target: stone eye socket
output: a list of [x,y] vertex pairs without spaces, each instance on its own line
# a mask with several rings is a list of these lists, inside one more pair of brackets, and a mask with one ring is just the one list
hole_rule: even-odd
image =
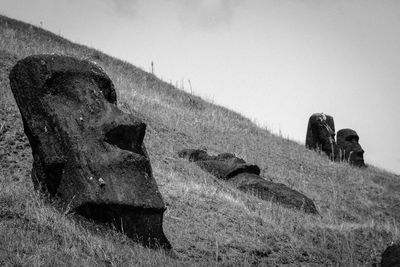
[[354,135],[351,135],[347,136],[345,140],[349,142],[358,142],[359,140],[358,136]]

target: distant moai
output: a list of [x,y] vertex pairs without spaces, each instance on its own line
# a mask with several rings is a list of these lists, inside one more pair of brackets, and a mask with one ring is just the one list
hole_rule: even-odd
[[365,165],[363,157],[364,151],[359,143],[359,137],[356,131],[352,129],[346,128],[348,129],[342,129],[337,132],[337,158],[340,160],[344,160],[349,162],[350,164],[361,167],[365,167]]
[[336,145],[335,138],[335,129],[334,120],[332,116],[327,115],[323,113],[316,113],[311,115],[308,122],[306,138],[306,147],[313,150],[318,150],[323,151],[329,156],[333,158],[335,150]]
[[346,161],[355,166],[366,167],[363,157],[364,152],[359,143],[359,137],[356,131],[352,129],[342,129],[337,132],[337,141],[335,141],[335,127],[333,117],[322,113],[316,113],[311,115],[308,122],[306,138],[306,147],[313,150],[324,151],[332,160],[339,161]]

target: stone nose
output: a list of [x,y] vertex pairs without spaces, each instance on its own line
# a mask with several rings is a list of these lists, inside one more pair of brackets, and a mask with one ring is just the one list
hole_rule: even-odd
[[123,120],[118,120],[114,123],[106,127],[104,141],[121,149],[129,151],[145,156],[145,153],[143,149],[143,141],[145,134],[146,128],[146,124],[139,120],[132,120],[130,116],[124,116]]
[[362,146],[357,145],[359,146],[353,147],[352,152],[352,157],[359,158],[363,158],[364,150],[360,147]]

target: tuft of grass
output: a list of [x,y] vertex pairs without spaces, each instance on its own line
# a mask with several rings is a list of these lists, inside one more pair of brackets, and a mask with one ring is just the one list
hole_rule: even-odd
[[[227,266],[274,265],[314,266],[329,265],[362,266],[379,262],[381,252],[393,241],[399,239],[400,199],[400,181],[398,176],[371,166],[367,169],[354,168],[346,162],[334,163],[324,156],[306,149],[302,145],[264,129],[237,113],[187,93],[132,65],[90,48],[69,41],[42,29],[0,15],[0,144],[0,265],[45,266],[129,266],[133,265],[146,266],[198,266],[219,265]],[[17,60],[32,54],[57,53],[94,61],[104,69],[116,85],[119,108],[141,118],[147,123],[146,144],[152,164],[154,175],[167,207],[164,218],[164,229],[179,258],[173,260],[161,251],[148,250],[132,242],[123,235],[108,228],[58,210],[44,197],[33,191],[30,175],[32,161],[30,148],[24,133],[19,113],[9,88],[8,73]],[[230,152],[261,167],[261,175],[276,182],[283,183],[313,199],[320,213],[316,216],[285,208],[243,193],[216,179],[196,166],[177,157],[176,152],[182,148],[207,148],[210,153]]]

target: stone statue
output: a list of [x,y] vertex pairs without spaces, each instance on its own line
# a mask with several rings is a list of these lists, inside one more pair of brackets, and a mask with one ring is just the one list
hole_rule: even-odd
[[146,246],[153,248],[160,247],[168,250],[172,247],[163,232],[162,225],[165,206],[152,173],[150,162],[143,141],[147,125],[139,119],[118,109],[115,89],[111,80],[96,64],[71,57],[56,55],[34,55],[21,60],[15,65],[10,74],[11,88],[21,113],[25,132],[32,148],[33,160],[32,177],[35,188],[47,193],[52,197],[60,200],[64,208],[91,219],[112,224],[127,235]]
[[356,131],[349,129],[342,129],[337,132],[337,156],[339,160],[347,160],[350,164],[361,167],[365,167],[365,165],[363,157],[364,151],[359,143],[359,137]]
[[256,165],[248,164],[242,159],[237,157],[233,154],[229,153],[223,153],[216,156],[210,156],[206,151],[197,149],[185,149],[178,152],[178,156],[186,159],[197,164],[202,169],[220,179],[225,181],[229,184],[244,192],[255,196],[261,199],[278,203],[289,208],[293,208],[307,212],[307,213],[318,214],[318,212],[312,200],[299,192],[292,189],[281,183],[275,183],[265,179],[260,176],[260,168]]
[[322,113],[314,113],[309,119],[307,128],[306,141],[306,147],[310,149],[323,151],[329,156],[333,159],[336,144],[335,141],[335,129],[333,117]]

